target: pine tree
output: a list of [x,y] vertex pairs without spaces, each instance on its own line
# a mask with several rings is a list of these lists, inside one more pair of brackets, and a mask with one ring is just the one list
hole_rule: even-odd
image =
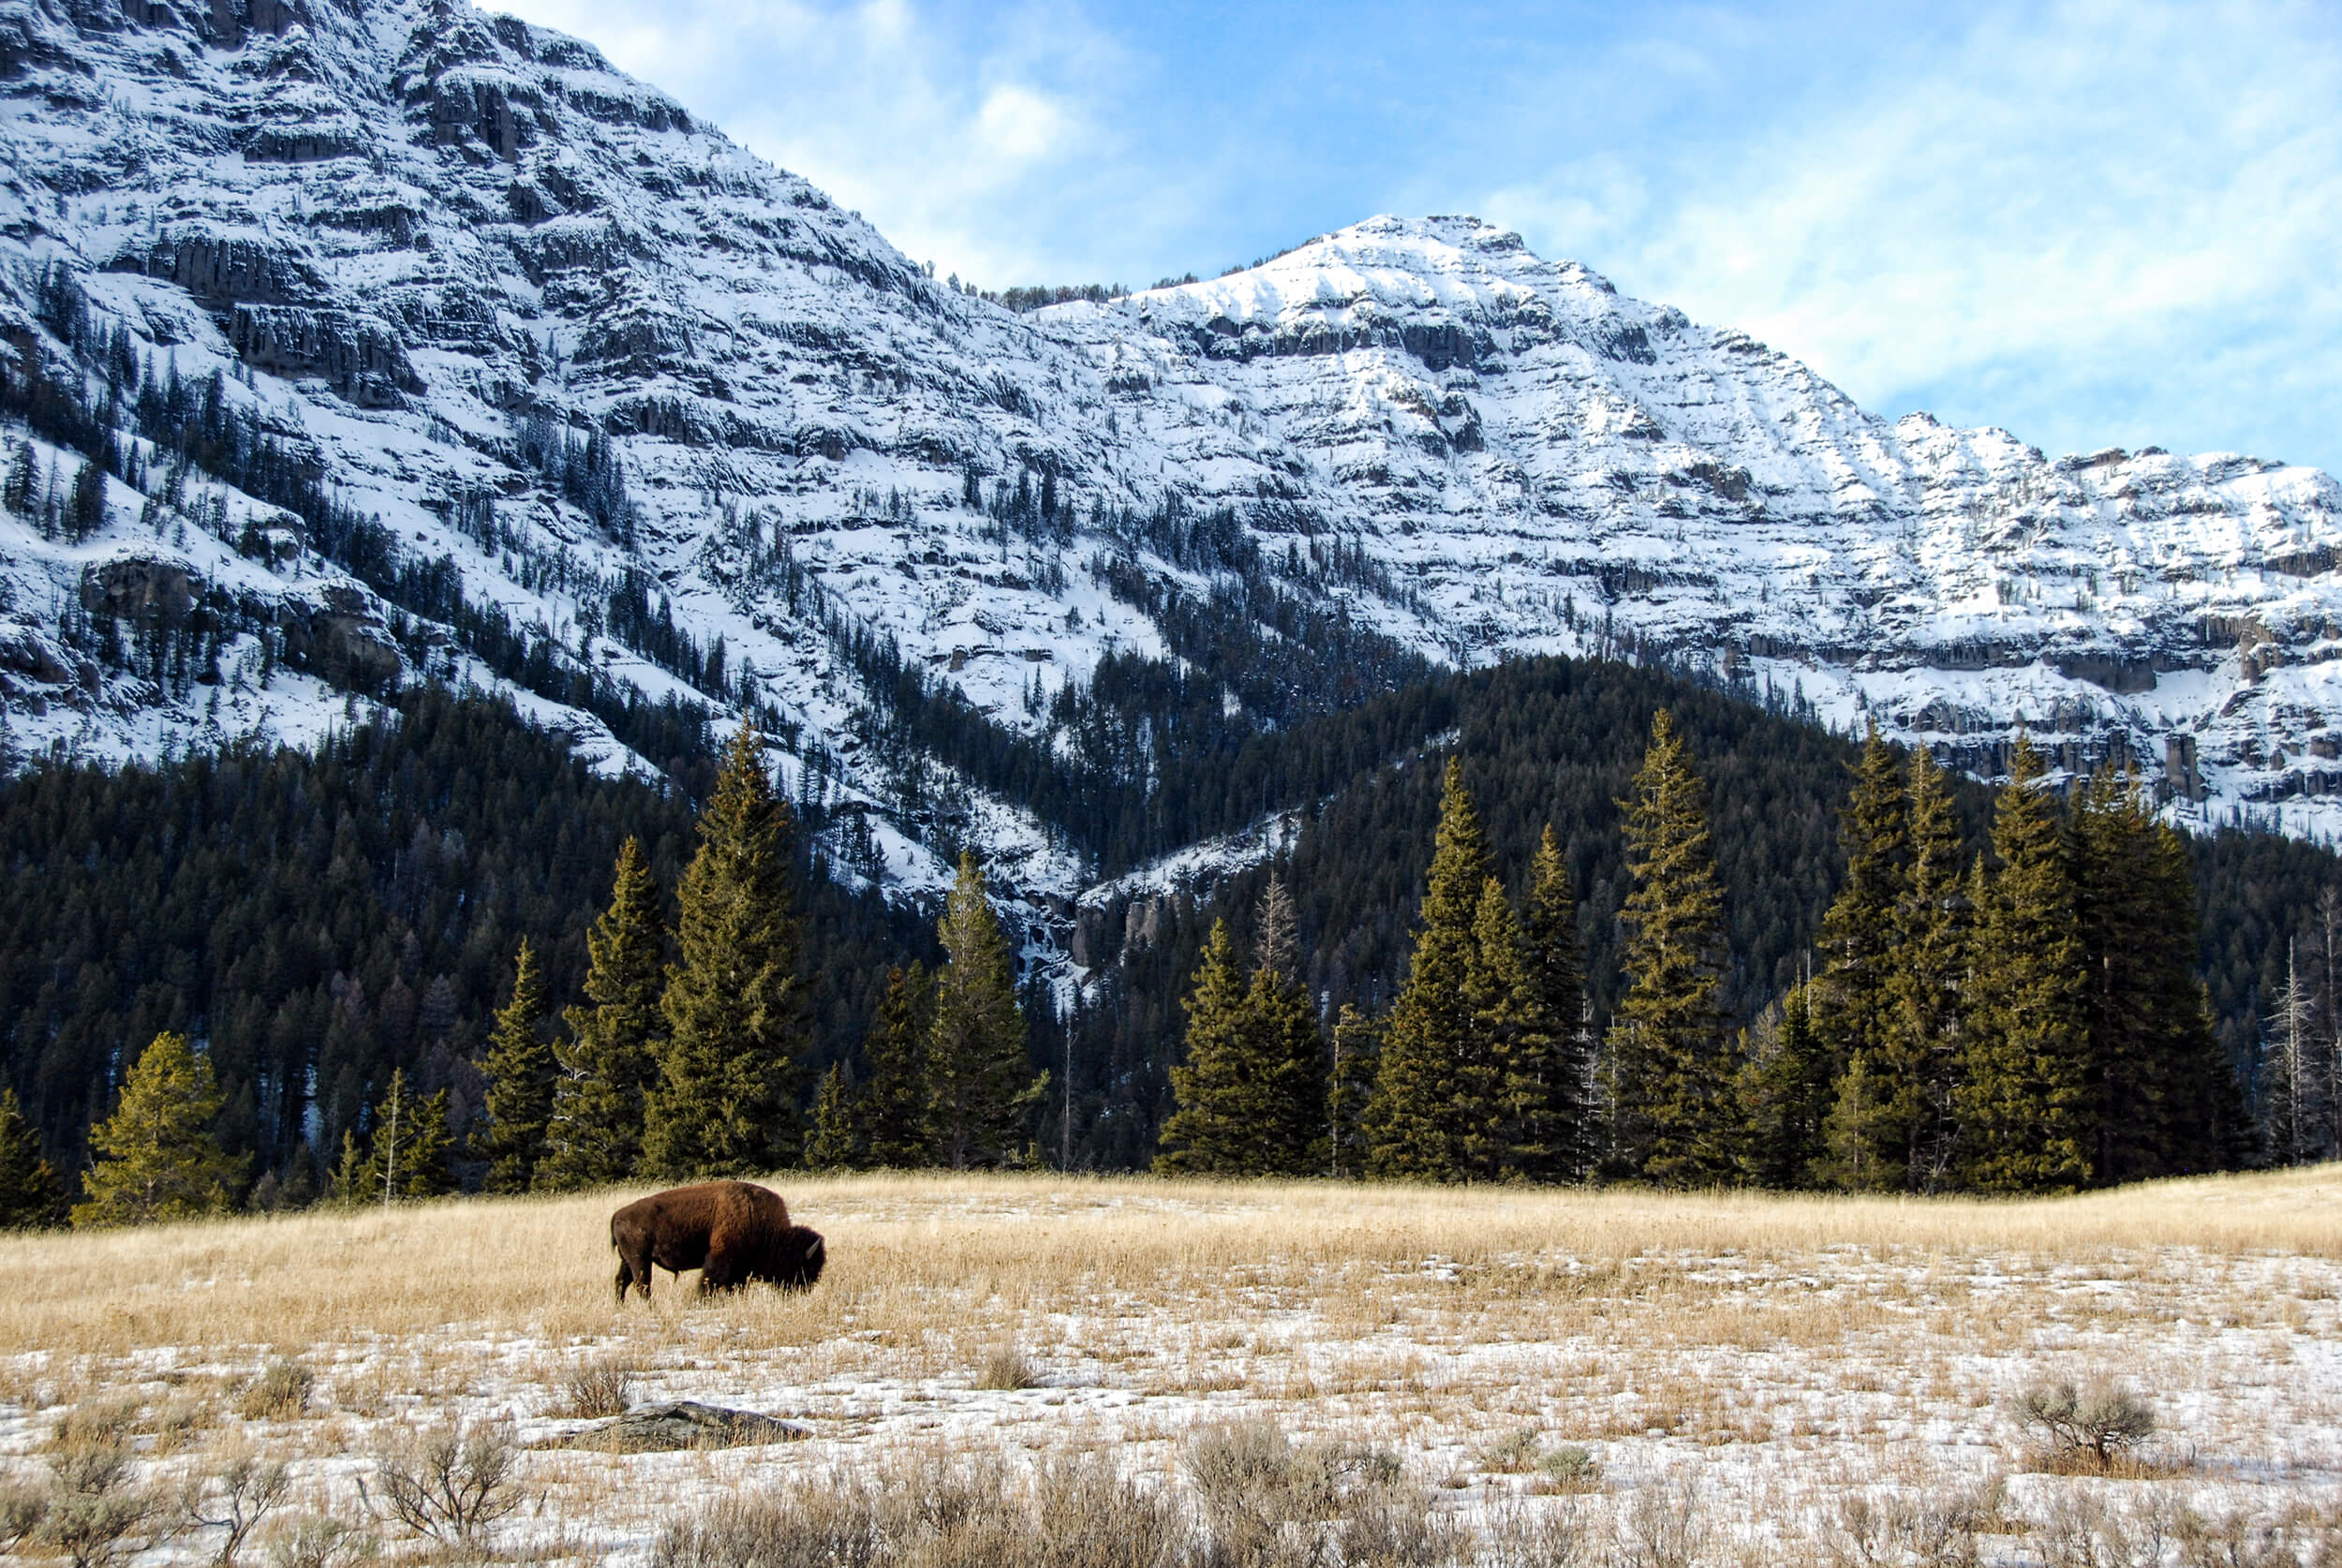
[[1585,1173],[1591,1156],[1584,1089],[1591,1069],[1593,1045],[1585,998],[1578,907],[1565,863],[1549,823],[1532,862],[1528,896],[1520,925],[1523,981],[1517,1028],[1503,1064],[1503,1103],[1509,1171],[1534,1182],[1571,1180]]
[[71,1208],[71,1223],[78,1229],[149,1223],[223,1212],[229,1205],[228,1186],[239,1176],[244,1161],[223,1151],[212,1129],[224,1102],[208,1058],[195,1051],[185,1036],[167,1031],[156,1036],[128,1070],[112,1117],[90,1130],[94,1163],[83,1178],[86,1200]]
[[2217,1049],[2197,966],[2197,905],[2186,848],[2175,831],[2158,821],[2135,775],[2105,768],[2080,793],[2074,813],[2077,900],[2088,969],[2089,1075],[2097,1138],[2091,1156],[2096,1180],[2108,1184],[2213,1169],[2218,1164],[2224,1127],[2235,1118],[2233,1077]]
[[1905,1191],[1938,1191],[1953,1178],[1959,1129],[1954,1098],[1961,1062],[1964,996],[1971,953],[1973,905],[1964,867],[1964,837],[1943,771],[1924,747],[1915,750],[1907,769],[1909,860],[1895,919],[1895,948],[1889,964],[1890,1021],[1882,1065],[1895,1077],[1892,1139],[1869,1134],[1864,1143],[1873,1153],[1904,1149]]
[[1255,1175],[1266,1166],[1265,1087],[1250,1071],[1254,1065],[1246,1047],[1246,989],[1226,922],[1216,919],[1206,941],[1190,994],[1181,1002],[1187,1017],[1183,1058],[1168,1071],[1176,1107],[1160,1128],[1156,1172],[1174,1175]]
[[806,1141],[804,1157],[807,1169],[821,1171],[849,1169],[857,1163],[858,1149],[854,1125],[852,1087],[842,1063],[834,1063],[821,1078],[813,1102],[810,1132]]
[[486,1191],[493,1193],[515,1193],[529,1190],[544,1147],[554,1095],[556,1065],[553,1050],[538,1031],[543,1006],[541,979],[533,952],[524,937],[517,952],[513,994],[507,1006],[497,1014],[484,1062],[488,1085],[484,1102],[488,1119]]
[[1484,1083],[1477,1100],[1467,1099],[1468,1087],[1478,1083],[1485,1039],[1465,990],[1474,958],[1474,930],[1490,865],[1483,833],[1456,759],[1446,769],[1440,822],[1408,978],[1386,1022],[1376,1089],[1365,1112],[1371,1176],[1459,1181],[1473,1174],[1475,1156],[1494,1111]]
[[1996,795],[1992,842],[1999,868],[1985,885],[1978,914],[1961,1085],[1956,1092],[1965,1184],[1988,1192],[2055,1191],[2086,1185],[2093,1177],[2089,1152],[2095,1146],[2088,1085],[2087,984],[2069,847],[2054,802],[2039,785],[2041,767],[2028,738],[2020,734],[2008,784]]
[[[1778,1191],[1812,1186],[1828,1152],[1826,1128],[1834,1102],[1860,1104],[1876,1094],[1869,1055],[1861,1054],[1833,1087],[1831,1054],[1812,1024],[1810,986],[1799,984],[1782,998],[1778,1016],[1770,1028],[1758,1028],[1759,1043],[1743,1071],[1747,1084],[1743,1093],[1751,1126],[1747,1173],[1756,1184]],[[1843,1087],[1846,1098],[1838,1101],[1834,1087]]]
[[589,969],[583,987],[587,1004],[564,1011],[569,1036],[553,1045],[558,1066],[546,1133],[546,1153],[535,1171],[535,1186],[550,1190],[572,1190],[618,1182],[632,1175],[640,1161],[645,1094],[656,1072],[664,939],[657,884],[637,840],[630,836],[618,852],[610,904],[587,933]]
[[1246,1048],[1264,1090],[1264,1131],[1267,1147],[1260,1170],[1265,1174],[1312,1175],[1324,1169],[1327,1160],[1327,1070],[1324,1043],[1300,972],[1297,924],[1292,901],[1280,876],[1272,876],[1262,902],[1255,969],[1244,998],[1242,1026]]
[[1460,1099],[1483,1110],[1475,1121],[1460,1128],[1469,1177],[1480,1180],[1519,1176],[1509,1096],[1512,1065],[1528,1055],[1531,997],[1519,925],[1499,880],[1486,877],[1475,915],[1463,991],[1472,1017],[1471,1048],[1459,1068]]
[[1902,767],[1874,723],[1856,770],[1856,783],[1842,816],[1839,840],[1846,859],[1846,876],[1825,918],[1821,945],[1825,962],[1807,999],[1813,1028],[1852,1090],[1831,1117],[1830,1141],[1836,1177],[1843,1185],[1874,1190],[1900,1190],[1906,1182],[1919,1101],[1915,1087],[1904,1083],[1890,1055],[1893,1017],[1891,962],[1897,946],[1896,917],[1906,893],[1911,822]]
[[62,1185],[43,1155],[38,1131],[26,1121],[13,1088],[0,1089],[0,1230],[47,1229],[65,1222],[66,1200]]
[[340,1203],[360,1206],[434,1198],[453,1191],[456,1185],[452,1163],[453,1139],[449,1125],[449,1092],[444,1087],[426,1097],[415,1096],[403,1069],[394,1069],[381,1098],[371,1110],[372,1133],[363,1159],[358,1159],[354,1137],[346,1132],[341,1163],[334,1174],[334,1196]]
[[1356,1178],[1366,1170],[1370,1151],[1364,1129],[1364,1116],[1379,1076],[1382,1033],[1380,1021],[1369,1017],[1353,1003],[1344,1002],[1337,1014],[1330,1040],[1331,1063],[1327,1092],[1328,1102],[1329,1174],[1336,1179]]
[[1668,709],[1654,715],[1651,741],[1628,799],[1621,802],[1633,887],[1622,909],[1627,990],[1615,1013],[1609,1039],[1615,1087],[1616,1155],[1625,1173],[1674,1186],[1716,1181],[1732,1174],[1738,1163],[1737,1062],[1718,1000],[1723,955],[1722,896],[1713,867],[1704,793]]
[[643,1162],[646,1174],[667,1178],[748,1175],[794,1162],[800,1140],[795,1097],[800,1060],[806,1046],[799,934],[790,885],[794,824],[788,805],[775,793],[763,762],[763,741],[753,727],[743,723],[728,748],[720,776],[699,823],[700,845],[678,887],[677,963],[670,966],[661,1009],[669,1033],[660,1047],[660,1077],[645,1096]]
[[891,969],[887,987],[865,1037],[864,1053],[871,1072],[857,1103],[862,1158],[868,1166],[884,1169],[917,1169],[934,1162],[934,1141],[929,1123],[929,1094],[926,1064],[927,1041],[932,1028],[932,986],[923,966],[914,962],[908,969]]
[[1015,996],[1011,954],[991,908],[974,854],[965,851],[938,931],[949,961],[937,976],[927,1057],[930,1121],[940,1161],[954,1170],[1016,1163],[1024,1152],[1026,1114],[1046,1094],[1047,1073],[1033,1074],[1028,1061],[1025,1025]]

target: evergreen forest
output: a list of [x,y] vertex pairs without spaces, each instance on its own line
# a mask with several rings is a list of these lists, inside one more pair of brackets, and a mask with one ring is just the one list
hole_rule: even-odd
[[[690,741],[672,782],[600,777],[503,703],[434,688],[313,752],[238,747],[119,769],[41,763],[0,785],[0,1187],[18,1223],[123,1215],[118,1170],[141,1155],[125,1108],[167,1101],[208,1108],[175,1212],[791,1166],[1061,1162],[1076,1168],[1903,1185],[1918,1168],[1909,1129],[1831,1119],[1848,1072],[1876,1071],[1852,911],[1909,902],[1917,774],[1890,748],[1866,748],[1776,704],[1620,661],[1525,660],[1295,710],[1287,725],[1223,742],[1217,785],[1180,827],[1240,821],[1252,805],[1299,810],[1298,835],[1276,860],[1192,889],[1141,895],[1111,889],[1078,912],[1079,955],[1094,978],[1064,1015],[1045,1002],[972,858],[940,909],[857,892],[833,871],[821,799],[777,793],[758,757]],[[2207,1075],[2186,1151],[2083,1146],[1918,1186],[2059,1187],[2161,1171],[2334,1153],[2342,875],[2329,852],[2238,831],[2186,840],[2147,835],[2144,806],[2107,775],[2039,806],[2030,832],[2042,856],[2087,865],[2092,834],[2158,868],[2119,910],[2080,882],[2040,895],[2079,956],[2154,948],[2156,977],[2059,1001],[2074,1044],[2152,984],[2180,1012],[2196,1007]],[[2010,800],[1933,773],[1925,806],[1934,865],[2013,886]],[[1651,933],[1671,918],[1643,890],[1695,837],[1708,880],[1694,890],[1697,985],[1653,991]],[[1621,1089],[1619,1040],[1675,1032],[1724,1054],[1674,1129],[1643,1125],[1620,1153],[1621,1109],[1673,1097],[1702,1044]],[[1076,844],[1164,833],[1119,796],[1053,801],[1052,825]],[[1215,1094],[1257,1100],[1244,1114],[1250,1142],[1216,1145]],[[1953,899],[1982,911],[2000,895],[1962,880]],[[2102,1092],[2094,1068],[2060,1104]]]

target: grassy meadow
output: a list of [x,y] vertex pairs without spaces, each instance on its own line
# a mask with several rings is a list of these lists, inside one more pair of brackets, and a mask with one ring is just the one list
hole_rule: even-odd
[[[875,1476],[932,1490],[940,1465],[1042,1508],[1076,1461],[1132,1507],[1200,1497],[1195,1540],[1250,1562],[1214,1487],[1211,1454],[1377,1477],[1376,1507],[1403,1497],[1417,1556],[1326,1533],[1351,1503],[1291,1501],[1265,1540],[1306,1561],[1607,1561],[1679,1568],[1697,1562],[2019,1561],[2076,1568],[2342,1562],[2342,1166],[2018,1202],[930,1175],[775,1178],[798,1219],[827,1235],[829,1273],[808,1295],[751,1292],[706,1305],[662,1273],[652,1304],[615,1305],[606,1216],[632,1191],[231,1220],[98,1235],[14,1235],[0,1241],[0,1443],[18,1489],[62,1487],[59,1457],[99,1412],[129,1460],[114,1485],[223,1493],[217,1475],[237,1455],[288,1466],[284,1494],[243,1549],[292,1561],[319,1531],[394,1555],[688,1562],[800,1561],[779,1546],[719,1552],[678,1524]],[[509,1422],[511,1510],[450,1545],[406,1527],[385,1504],[384,1455],[433,1427]],[[619,1456],[554,1447],[602,1410],[681,1398],[790,1418],[812,1436],[770,1447]],[[2153,1413],[2155,1435],[2101,1465],[2018,1413],[2023,1395],[2059,1382],[2120,1386]],[[215,1560],[227,1527],[148,1521],[115,1546],[158,1561]],[[17,1547],[82,1560],[52,1527]]]

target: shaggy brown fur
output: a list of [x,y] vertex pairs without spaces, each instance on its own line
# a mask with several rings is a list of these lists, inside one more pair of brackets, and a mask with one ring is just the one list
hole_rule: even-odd
[[616,1298],[622,1305],[631,1285],[648,1300],[653,1265],[676,1273],[700,1268],[700,1294],[704,1295],[760,1280],[786,1290],[808,1289],[818,1280],[825,1263],[825,1248],[820,1234],[791,1223],[783,1199],[768,1190],[747,1182],[722,1180],[680,1187],[645,1197],[615,1211],[611,1220],[611,1239],[622,1261],[616,1278]]

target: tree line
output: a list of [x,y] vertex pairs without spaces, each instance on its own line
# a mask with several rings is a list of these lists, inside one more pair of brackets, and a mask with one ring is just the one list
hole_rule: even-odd
[[[484,1101],[465,1139],[452,1127],[448,1087],[423,1095],[398,1066],[367,1113],[345,1129],[327,1195],[342,1203],[393,1202],[454,1191],[467,1152],[484,1163],[483,1190],[492,1192],[570,1191],[639,1177],[672,1180],[746,1176],[799,1164],[937,1164],[956,1168],[1019,1162],[1030,1156],[1030,1111],[1046,1091],[1047,1076],[1030,1072],[1012,957],[972,856],[964,857],[938,928],[944,959],[930,979],[920,966],[893,969],[865,1052],[880,1072],[861,1089],[837,1066],[825,1077],[807,1125],[800,1079],[813,1044],[794,883],[793,814],[765,768],[763,736],[744,723],[728,747],[713,793],[697,820],[697,849],[678,881],[672,929],[649,862],[632,836],[618,850],[610,901],[589,930],[582,996],[553,1030],[541,971],[527,939],[518,944],[510,998],[496,1014],[482,1058]],[[246,1161],[224,1148],[215,1128],[225,1100],[209,1058],[181,1032],[164,1030],[131,1062],[111,1114],[92,1127],[82,1201],[70,1207],[11,1091],[0,1096],[0,1200],[7,1222],[107,1226],[187,1217],[226,1209]]]
[[2255,1153],[2238,1082],[2216,1042],[2196,961],[2195,899],[2186,846],[2129,775],[2103,769],[2064,804],[2044,788],[2038,756],[2021,737],[2009,782],[1993,796],[1989,851],[1968,856],[1947,779],[1924,750],[1905,759],[1872,732],[1839,829],[1847,870],[1823,921],[1815,968],[1751,1028],[1736,1025],[1723,997],[1729,955],[1705,787],[1668,710],[1661,708],[1620,815],[1630,886],[1621,905],[1623,991],[1605,1029],[1594,1028],[1575,892],[1552,828],[1543,830],[1518,909],[1507,896],[1459,762],[1451,760],[1405,982],[1382,1016],[1346,1003],[1322,1030],[1297,982],[1291,904],[1281,880],[1268,882],[1250,983],[1241,982],[1226,923],[1214,923],[1186,1001],[1185,1059],[1168,1074],[1177,1107],[1164,1121],[1159,1170],[1238,1175],[1328,1173],[1436,1180],[1629,1179],[1673,1186],[1733,1183],[1884,1191],[2056,1191],[2236,1164]]

